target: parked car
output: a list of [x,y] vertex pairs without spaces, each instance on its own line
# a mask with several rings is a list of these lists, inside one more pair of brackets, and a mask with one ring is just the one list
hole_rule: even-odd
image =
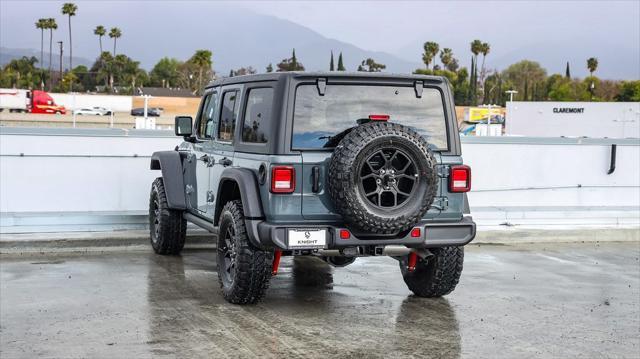
[[77,115],[96,115],[100,116],[105,115],[110,115],[111,111],[105,108],[101,107],[94,107],[90,108],[83,108],[74,110],[73,113]]
[[475,237],[476,227],[470,216],[466,193],[470,190],[471,170],[463,164],[452,95],[446,78],[433,76],[327,72],[323,73],[284,72],[228,78],[214,81],[206,87],[197,117],[180,116],[175,118],[175,133],[185,139],[175,150],[152,153],[150,168],[162,173],[151,185],[149,212],[151,245],[157,254],[178,255],[184,246],[187,221],[217,234],[217,271],[224,298],[231,303],[244,304],[257,302],[265,295],[271,276],[277,274],[281,256],[316,256],[337,267],[349,265],[362,256],[387,256],[397,260],[406,285],[416,296],[439,297],[454,291],[463,268],[464,246]]
[[[158,117],[160,116],[162,111],[158,108],[152,107],[148,107],[147,110],[147,116],[154,117]],[[130,111],[132,116],[140,117],[144,116],[144,108],[134,108]]]

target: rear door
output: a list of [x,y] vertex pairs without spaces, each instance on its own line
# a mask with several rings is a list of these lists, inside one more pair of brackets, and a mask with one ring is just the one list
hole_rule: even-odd
[[216,118],[215,139],[212,150],[212,159],[214,162],[211,168],[210,177],[210,184],[212,200],[212,204],[215,209],[215,203],[219,184],[222,173],[225,169],[233,164],[234,152],[233,144],[235,140],[235,136],[240,104],[241,88],[237,86],[223,88],[221,92],[219,113]]

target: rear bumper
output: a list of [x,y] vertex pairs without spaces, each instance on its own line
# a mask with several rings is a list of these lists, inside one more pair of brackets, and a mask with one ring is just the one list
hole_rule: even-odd
[[368,246],[403,245],[412,248],[428,248],[448,246],[463,246],[472,241],[476,233],[476,226],[471,217],[467,216],[456,222],[445,222],[423,221],[417,224],[414,228],[421,228],[420,236],[414,238],[410,232],[400,237],[359,238],[357,234],[351,233],[350,238],[346,239],[340,238],[340,231],[347,228],[333,225],[319,224],[308,225],[303,223],[279,224],[270,223],[263,220],[246,220],[248,235],[254,245],[264,248],[277,248],[283,250],[297,250],[320,249],[316,247],[290,247],[288,243],[288,229],[326,229],[326,243],[322,249],[340,249],[349,247]]

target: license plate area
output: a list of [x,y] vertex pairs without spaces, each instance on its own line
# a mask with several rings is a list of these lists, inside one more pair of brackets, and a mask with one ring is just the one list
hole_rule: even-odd
[[326,244],[327,240],[327,229],[311,228],[306,229],[288,229],[287,233],[288,247],[292,249],[324,248]]

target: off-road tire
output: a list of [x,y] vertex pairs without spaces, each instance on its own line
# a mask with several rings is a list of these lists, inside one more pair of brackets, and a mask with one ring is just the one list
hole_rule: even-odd
[[413,272],[410,272],[407,267],[408,259],[406,256],[400,261],[400,267],[404,280],[408,287],[416,296],[423,297],[438,297],[446,295],[452,292],[458,283],[461,274],[463,269],[464,251],[464,247],[451,246],[429,249],[433,255],[425,260],[419,259]]
[[[371,122],[359,126],[350,131],[340,142],[333,153],[329,167],[328,176],[329,191],[336,210],[341,215],[348,226],[368,233],[395,234],[409,229],[421,220],[432,204],[437,190],[437,176],[436,161],[426,140],[413,129],[396,123],[380,122]],[[415,163],[418,181],[414,185],[418,186],[417,191],[398,208],[387,210],[373,206],[361,192],[359,188],[360,174],[362,164],[368,156],[383,148],[397,148],[407,153]]]
[[[217,242],[218,254],[217,269],[219,282],[222,289],[224,298],[229,302],[235,304],[252,304],[262,300],[269,286],[269,282],[272,275],[273,252],[257,249],[251,244],[247,234],[242,204],[241,200],[234,200],[226,203],[223,208],[220,217],[220,229]],[[224,249],[227,245],[225,241],[225,234],[230,226],[233,231],[232,239],[235,252],[235,265],[227,272],[224,263]]]
[[165,190],[162,178],[156,178],[153,182],[150,195],[149,212],[149,221],[151,244],[155,253],[163,255],[178,255],[184,247],[186,236],[186,230],[187,224],[182,211],[169,209]]

